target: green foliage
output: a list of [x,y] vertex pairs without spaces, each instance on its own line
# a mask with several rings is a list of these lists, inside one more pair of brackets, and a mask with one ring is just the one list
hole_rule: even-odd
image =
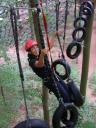
[[7,50],[7,48],[6,47],[1,44],[3,43],[0,43],[0,57],[4,57],[5,61],[9,60],[9,59],[6,52]]
[[95,70],[92,77],[91,83],[96,85],[96,70]]
[[84,128],[96,128],[96,127],[95,123],[93,123],[88,121],[86,122],[82,125],[83,127]]
[[12,110],[10,107],[11,106],[7,104],[7,105],[4,104],[2,99],[0,96],[0,128],[8,128],[9,125],[12,118],[14,117],[16,113],[13,111]]
[[76,83],[80,83],[80,76],[79,71],[76,64],[72,64],[74,65],[71,65],[71,77]]
[[94,96],[95,94],[96,96],[96,69],[93,74],[92,79],[90,81],[90,87],[92,88]]
[[0,67],[0,85],[8,87],[12,87],[10,88],[14,87],[13,88],[17,85],[18,85],[19,80],[19,76],[17,71],[16,70],[16,66],[10,64],[6,64]]
[[[77,127],[77,128],[96,128],[95,125],[96,127],[95,122],[96,120],[95,115],[96,113],[93,113],[96,111],[95,107],[96,109],[96,104],[92,105],[94,104],[89,103],[89,102],[87,99],[85,103],[80,109],[79,112],[80,113],[78,122]],[[88,124],[89,124],[89,125],[88,126]],[[94,127],[92,127],[92,126],[93,126]]]

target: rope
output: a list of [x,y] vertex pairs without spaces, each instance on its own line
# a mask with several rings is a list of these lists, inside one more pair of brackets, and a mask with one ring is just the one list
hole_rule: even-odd
[[[68,76],[68,80],[70,80],[70,74],[68,73],[67,62],[65,59],[64,52],[63,54],[65,41],[66,33],[67,20],[68,12],[68,1],[66,0],[65,5],[66,3],[65,7],[66,5],[65,13],[65,17],[64,30],[64,34],[63,38],[64,42],[63,45],[63,49],[62,47],[59,35],[58,34],[57,32],[57,37],[59,44],[61,52],[62,59],[63,58],[66,62],[66,67],[65,67],[67,70]],[[58,31],[58,28],[59,24],[58,26],[59,16],[59,8],[60,4],[59,0],[57,0],[56,3],[56,31]]]
[[[62,99],[60,92],[59,91],[59,90],[56,82],[54,76],[55,75],[56,79],[59,81],[58,76],[55,74],[54,69],[51,69],[51,67],[50,67],[50,70],[51,70],[51,77],[52,77],[55,86],[58,94],[58,97],[59,97],[59,103],[63,103],[64,104],[63,100]],[[43,8],[42,8],[43,23],[44,23],[45,34],[46,33],[46,39],[47,39],[48,47],[49,47],[49,51],[50,51],[50,43],[49,43],[49,37],[48,37],[48,28],[47,28],[47,21],[46,21],[46,17],[44,13]],[[50,52],[51,64],[54,61],[52,60],[52,55],[51,55],[51,52]],[[41,5],[41,7],[42,7],[42,0],[40,0],[40,5]],[[41,32],[41,29],[40,29]],[[39,24],[40,25],[40,24]],[[40,28],[40,27],[39,27]],[[49,65],[50,66],[50,65]]]
[[63,50],[64,52],[64,47],[66,35],[66,30],[67,24],[68,12],[68,5],[69,5],[67,0],[66,0],[65,7],[65,16],[64,20],[65,18],[64,29],[64,33],[63,39],[64,41],[63,46]]
[[74,2],[75,4],[74,13],[74,17],[76,20],[76,12],[77,14],[76,5],[76,0]]
[[21,81],[22,88],[24,101],[26,110],[26,115],[27,121],[29,119],[28,112],[27,104],[26,99],[25,91],[24,84],[24,77],[22,68],[20,58],[19,52],[18,41],[18,36],[17,23],[16,15],[15,11],[13,7],[10,7],[10,16],[12,28],[14,38],[16,51],[18,64],[19,68],[19,70]]
[[[58,26],[59,16],[59,8],[60,2],[58,1],[60,0],[56,1],[56,31],[58,32],[58,28],[59,24]],[[58,33],[56,35],[58,40],[61,52],[63,60],[64,58],[65,60],[65,56],[64,56],[62,47],[60,38],[58,34]]]
[[50,54],[51,62],[53,62],[51,53],[50,48],[50,46],[48,34],[48,26],[47,28],[48,25],[47,24],[46,17],[43,10],[42,4],[42,0],[40,0],[40,3],[42,11],[43,22],[46,35],[47,43],[49,48]]

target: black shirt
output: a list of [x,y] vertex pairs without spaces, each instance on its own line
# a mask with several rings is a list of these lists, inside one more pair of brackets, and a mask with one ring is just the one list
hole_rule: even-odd
[[43,79],[49,77],[50,77],[51,73],[50,68],[48,66],[44,65],[44,66],[40,68],[41,67],[35,67],[35,63],[39,58],[39,56],[37,57],[31,54],[28,54],[28,59],[29,65],[32,69],[39,77]]

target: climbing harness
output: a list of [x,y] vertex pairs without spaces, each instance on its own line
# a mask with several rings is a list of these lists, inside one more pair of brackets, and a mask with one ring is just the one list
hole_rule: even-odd
[[26,120],[16,125],[14,128],[39,128],[37,127],[42,128],[49,128],[49,124],[48,126],[47,122],[43,121],[39,119],[30,119],[29,116],[27,104],[25,92],[24,81],[24,77],[22,68],[20,58],[19,52],[19,48],[18,45],[19,47],[18,37],[17,22],[16,14],[14,8],[12,7],[10,7],[10,16],[11,22],[13,33],[15,44],[16,51],[18,63],[20,75],[22,87],[24,101],[26,110]]

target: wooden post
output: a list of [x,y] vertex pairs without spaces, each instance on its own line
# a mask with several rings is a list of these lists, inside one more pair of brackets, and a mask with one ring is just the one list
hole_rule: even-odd
[[[91,42],[92,28],[94,16],[94,12],[93,15],[89,17],[88,22],[88,24],[86,28],[86,36],[84,42],[83,54],[82,71],[81,77],[80,90],[81,93],[85,98],[86,94],[87,83],[88,75],[89,61],[90,55],[90,44]],[[96,2],[96,0],[95,0],[95,4]]]
[[[48,89],[44,86],[44,82],[43,80],[43,85],[42,90],[43,96],[42,94],[43,98],[42,97],[43,105],[44,117],[44,121],[45,119],[49,124],[49,116],[48,103]],[[38,28],[38,18],[37,20],[38,16],[37,18],[37,13],[34,12],[33,15],[33,20],[34,28],[36,39],[40,47],[41,47],[41,42],[42,44],[40,37],[41,39],[40,34]],[[29,0],[30,6],[31,8],[32,6],[32,8],[37,6],[38,2],[38,0]],[[43,39],[43,41],[44,41],[44,40]]]

